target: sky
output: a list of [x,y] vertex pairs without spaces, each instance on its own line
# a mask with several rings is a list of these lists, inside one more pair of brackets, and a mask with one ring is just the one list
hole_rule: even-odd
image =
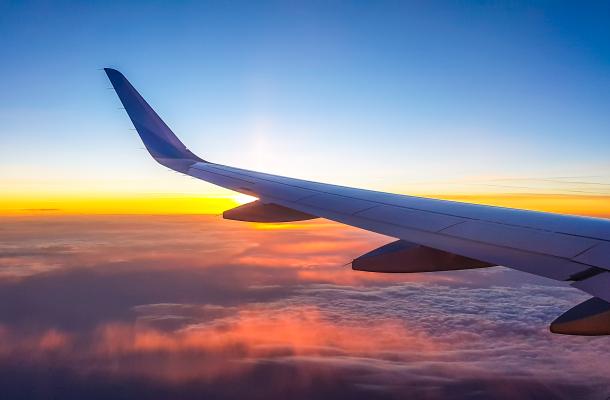
[[352,271],[349,261],[394,239],[320,219],[290,224],[259,224],[222,220],[220,212],[252,199],[170,171],[155,163],[143,146],[101,68],[112,67],[121,70],[188,147],[205,160],[292,177],[372,189],[521,208],[610,218],[610,4],[599,2],[378,1],[188,2],[18,2],[0,0],[0,391],[12,399],[204,398],[379,399],[605,399],[610,395],[609,338],[551,335],[548,324],[588,296],[568,285],[500,267],[432,274],[380,274]]
[[[485,195],[491,203],[504,203],[497,195],[558,195],[595,204],[596,216],[610,214],[600,210],[610,199],[610,112],[610,28],[607,23],[610,6],[602,1],[585,5],[567,2],[295,2],[7,2],[0,3],[0,34],[2,45],[0,108],[0,182],[3,210],[56,209],[117,212],[117,199],[128,199],[138,206],[126,207],[126,213],[144,206],[141,198],[165,211],[195,209],[192,198],[225,198],[224,208],[231,192],[165,170],[148,157],[101,68],[111,66],[123,72],[187,145],[199,155],[211,161],[300,178],[394,192],[448,196]],[[539,201],[528,208],[558,210]],[[173,203],[167,198],[190,202],[190,206]],[[568,207],[563,212],[584,213]]]

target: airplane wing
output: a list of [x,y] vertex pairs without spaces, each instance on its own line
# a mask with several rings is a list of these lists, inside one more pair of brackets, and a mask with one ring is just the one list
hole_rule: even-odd
[[376,272],[425,272],[487,267],[499,265],[561,281],[565,281],[594,297],[569,310],[551,324],[551,332],[581,335],[610,335],[610,220],[513,209],[386,193],[308,181],[241,169],[205,161],[194,154],[182,143],[121,73],[106,67],[106,73],[147,149],[154,159],[166,167],[235,191],[257,197],[256,201],[225,212],[224,218],[260,222],[288,222],[321,217],[398,239],[355,259],[352,264],[353,269]]

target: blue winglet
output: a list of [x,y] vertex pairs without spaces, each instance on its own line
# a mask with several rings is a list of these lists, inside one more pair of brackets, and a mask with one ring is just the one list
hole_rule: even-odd
[[184,145],[130,83],[123,74],[114,69],[108,68],[103,68],[108,77],[139,135],[150,154],[160,163],[174,169],[182,169],[175,167],[184,163],[180,161],[191,162],[206,162],[200,158],[189,150]]

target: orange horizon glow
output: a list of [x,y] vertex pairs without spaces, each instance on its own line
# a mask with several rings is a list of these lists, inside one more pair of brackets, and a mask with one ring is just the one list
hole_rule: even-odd
[[[58,195],[48,196],[11,196],[0,198],[0,216],[19,215],[95,215],[114,214],[137,215],[218,215],[224,211],[255,199],[248,196],[237,194],[232,196],[155,195],[139,195],[121,196],[117,195],[83,196],[62,196]],[[602,195],[581,195],[524,193],[452,194],[440,194],[421,195],[427,197],[462,202],[556,213],[606,218],[610,218],[610,196]],[[273,224],[275,227],[261,226],[260,229],[281,228],[287,225]]]
[[13,197],[0,199],[0,215],[34,215],[38,214],[51,215],[79,215],[120,214],[133,215],[164,214],[183,215],[194,214],[217,215],[244,202],[239,196],[227,197],[203,197],[175,195],[165,196],[143,196],[105,196],[91,197],[83,196]]
[[496,194],[446,194],[430,195],[430,197],[447,200],[487,205],[511,208],[566,214],[605,218],[610,218],[610,196],[604,195],[574,195],[562,194],[512,193],[508,194],[504,193]]

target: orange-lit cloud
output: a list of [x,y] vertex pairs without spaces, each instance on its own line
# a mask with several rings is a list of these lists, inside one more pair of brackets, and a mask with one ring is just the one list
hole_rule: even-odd
[[12,393],[21,393],[24,382],[40,391],[51,390],[38,371],[53,371],[54,380],[73,391],[112,386],[129,387],[131,397],[148,397],[167,394],[181,398],[283,398],[292,395],[303,398],[388,398],[450,398],[473,397],[482,390],[498,398],[553,397],[559,384],[566,396],[598,396],[609,370],[601,354],[608,352],[607,342],[549,335],[548,321],[584,298],[578,291],[521,273],[500,268],[478,271],[412,275],[359,273],[341,265],[389,239],[357,229],[317,220],[299,224],[288,235],[282,229],[261,230],[252,224],[224,220],[211,215],[117,216],[94,215],[30,216],[3,217],[0,240],[0,376],[7,377]]
[[[409,330],[405,324],[397,320],[382,321],[374,326],[366,326],[332,322],[316,307],[291,307],[280,311],[256,306],[238,310],[235,314],[206,323],[195,324],[176,331],[163,331],[146,325],[115,323],[101,325],[93,331],[84,353],[74,356],[78,360],[97,360],[97,368],[108,369],[125,374],[138,373],[153,376],[157,379],[186,380],[197,378],[209,378],[219,374],[232,373],[231,368],[239,370],[246,366],[244,362],[267,358],[306,357],[342,357],[363,358],[378,357],[386,352],[389,359],[394,359],[397,354],[415,352],[435,353],[443,350],[445,346],[424,336],[421,332]],[[60,353],[71,358],[70,354],[78,345],[76,336],[53,329],[41,333],[22,336],[11,336],[10,330],[4,328],[1,337],[11,347],[3,346],[4,354],[13,351],[30,352],[34,358]],[[176,360],[167,366],[141,364],[111,365],[110,360],[145,354],[164,354]],[[199,354],[199,360],[186,357],[181,358],[181,354]],[[210,364],[210,357],[216,361]]]

